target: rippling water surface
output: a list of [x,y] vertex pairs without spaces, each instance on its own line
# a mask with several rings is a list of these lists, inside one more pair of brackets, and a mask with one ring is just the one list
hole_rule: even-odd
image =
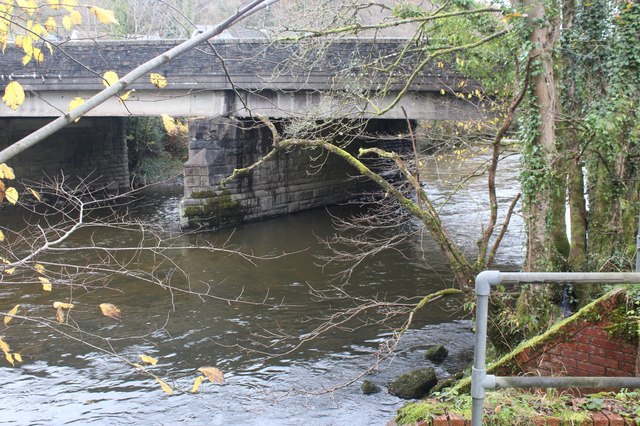
[[[318,240],[332,235],[331,219],[325,210],[315,210],[228,230],[179,237],[184,246],[199,240],[221,245],[226,241],[244,252],[262,255],[293,253],[276,259],[248,261],[236,255],[179,249],[172,256],[175,266],[189,272],[192,292],[207,292],[219,298],[238,298],[259,303],[231,303],[225,300],[175,292],[131,279],[113,279],[106,288],[89,291],[54,290],[53,294],[43,294],[38,286],[1,289],[3,307],[19,303],[26,312],[48,315],[52,301],[72,297],[76,305],[72,317],[85,333],[72,340],[46,326],[13,325],[2,333],[16,351],[21,352],[26,362],[19,368],[0,367],[3,395],[0,401],[3,424],[174,424],[181,421],[196,424],[318,424],[384,424],[404,402],[384,392],[385,383],[399,373],[428,364],[421,354],[431,344],[444,343],[452,355],[436,369],[441,378],[463,367],[472,352],[471,323],[461,317],[458,300],[444,299],[427,307],[408,332],[394,356],[382,362],[378,371],[365,377],[383,388],[382,393],[366,396],[360,393],[358,376],[374,363],[377,348],[404,319],[391,320],[387,328],[373,323],[381,317],[371,314],[347,323],[298,348],[291,341],[267,350],[256,342],[273,343],[281,334],[303,336],[321,323],[320,316],[353,306],[353,301],[339,298],[331,268],[320,268],[316,255],[326,250]],[[425,240],[406,242],[403,255],[391,250],[366,260],[356,270],[345,290],[355,297],[421,296],[452,285],[452,278],[442,256]],[[483,197],[484,179],[473,180],[470,188],[451,195],[457,179],[479,165],[482,159],[460,163],[444,160],[429,168],[427,191],[438,200],[451,199],[441,212],[457,241],[472,249],[487,207]],[[189,390],[199,366],[216,366],[225,372],[225,385],[204,384],[200,394],[165,395],[154,380],[127,365],[123,360],[138,362],[138,354],[152,355],[160,362],[148,369],[176,387]],[[176,192],[150,191],[132,207],[132,215],[176,232],[179,196]],[[497,262],[513,269],[522,261],[521,222],[515,217],[515,231],[508,235]],[[507,187],[499,193],[500,201],[507,202],[516,194],[517,158],[511,158],[501,178]],[[112,230],[97,230],[85,236],[105,244],[126,244],[128,237]],[[115,321],[95,313],[91,307],[106,300],[122,309],[122,321]],[[319,299],[312,289],[334,296],[329,300]],[[349,208],[333,208],[332,214],[347,215]],[[100,350],[98,346],[116,352],[120,358]],[[108,344],[91,334],[108,338]]]

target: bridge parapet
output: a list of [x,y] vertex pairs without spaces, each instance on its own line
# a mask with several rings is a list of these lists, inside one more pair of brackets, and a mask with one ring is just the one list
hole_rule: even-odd
[[[255,114],[274,116],[297,116],[315,108],[327,97],[346,91],[375,91],[384,86],[387,97],[393,97],[407,80],[407,72],[423,58],[419,52],[409,55],[389,72],[380,71],[392,64],[407,41],[403,39],[344,39],[327,41],[319,45],[288,42],[273,43],[263,39],[215,39],[165,64],[156,71],[168,77],[168,86],[160,91],[147,79],[140,79],[130,86],[136,90],[124,104],[114,99],[93,110],[89,115],[106,116],[170,114],[176,116],[214,116],[221,115],[245,117]],[[107,41],[85,42],[71,41],[61,44],[39,64],[33,61],[23,67],[21,51],[13,46],[8,47],[0,62],[0,86],[12,80],[18,80],[28,93],[27,101],[18,112],[0,104],[0,116],[56,116],[66,111],[69,101],[76,96],[88,98],[104,87],[101,76],[107,71],[114,71],[121,77],[139,65],[179,44],[179,40]],[[456,102],[456,97],[439,95],[441,89],[472,90],[478,87],[448,66],[440,67],[434,61],[416,78],[407,97],[411,99],[403,105],[413,119],[443,119],[441,111],[455,109],[457,114],[467,107],[461,103],[453,109],[450,105]],[[398,110],[382,118],[402,118]]]

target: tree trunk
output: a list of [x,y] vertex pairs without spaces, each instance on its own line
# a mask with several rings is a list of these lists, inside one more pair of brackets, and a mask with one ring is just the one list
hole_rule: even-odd
[[537,69],[531,78],[536,110],[532,116],[536,118],[532,136],[529,141],[530,158],[524,158],[525,166],[533,176],[529,188],[525,188],[524,200],[527,217],[528,233],[528,252],[525,266],[527,270],[559,270],[564,268],[564,264],[569,253],[569,245],[566,234],[565,211],[566,177],[556,143],[556,119],[558,108],[558,98],[553,66],[553,51],[559,35],[559,24],[557,14],[546,14],[545,3],[533,0],[524,0],[524,5],[529,14],[528,20],[532,29],[530,39],[534,47],[529,53]]

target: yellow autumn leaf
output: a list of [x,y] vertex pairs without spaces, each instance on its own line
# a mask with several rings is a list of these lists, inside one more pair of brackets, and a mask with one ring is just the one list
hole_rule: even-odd
[[[69,103],[68,107],[68,111],[70,112],[74,109],[82,105],[85,101],[84,99],[80,97],[76,97]],[[79,118],[78,118],[74,121],[77,122],[79,121]]]
[[12,320],[14,315],[16,315],[17,312],[20,305],[18,303],[15,307],[10,310],[4,318],[4,324],[7,325]]
[[[45,27],[38,23],[36,23],[32,28],[31,30],[35,35],[40,36],[47,36],[48,32]],[[38,37],[34,37],[34,41],[38,41]]]
[[204,376],[198,376],[195,380],[190,392],[193,393],[197,393],[205,378]]
[[99,305],[99,306],[102,312],[102,314],[113,319],[120,319],[120,313],[121,313],[120,309],[115,306],[115,305],[108,303],[103,303]]
[[43,274],[45,272],[45,268],[44,266],[40,264],[36,264],[34,267],[34,268],[38,273]]
[[30,36],[25,36],[22,42],[22,46],[21,46],[23,50],[27,56],[32,56],[33,48],[33,40]]
[[174,393],[172,388],[165,382],[159,378],[156,378],[156,380],[160,385],[163,391],[169,395],[173,395]]
[[440,92],[441,95],[445,95],[446,93],[444,89],[441,89]]
[[0,231],[0,242],[4,241],[5,240],[5,236],[3,232],[2,231],[1,229]]
[[22,64],[23,66],[28,64],[30,62],[33,57],[30,55],[24,55],[22,59]]
[[70,303],[60,302],[57,301],[53,303],[53,307],[56,309],[60,308],[61,309],[72,309],[74,306],[75,305]]
[[105,87],[109,87],[116,83],[119,79],[119,78],[116,72],[112,71],[108,71],[104,73],[103,78],[103,83]]
[[31,188],[26,188],[34,197],[35,198],[39,201],[41,201],[41,197],[38,192]]
[[2,271],[8,275],[11,275],[15,273],[16,269],[17,268],[13,267],[12,268],[4,269],[6,270]]
[[25,37],[24,36],[20,34],[15,37],[14,43],[16,47],[21,48],[22,48]]
[[63,309],[61,308],[57,308],[56,311],[56,320],[60,323],[65,323],[65,313]]
[[150,80],[153,85],[160,89],[164,88],[167,86],[168,82],[165,76],[162,75],[158,73],[151,73],[150,76]]
[[173,133],[175,131],[176,127],[175,119],[166,114],[162,114],[161,116],[165,130],[169,133]]
[[156,358],[149,356],[139,354],[141,355],[138,355],[140,359],[144,362],[152,365],[156,365],[158,361]]
[[5,197],[8,202],[14,205],[16,204],[19,198],[19,195],[17,190],[14,187],[10,187],[6,189],[5,193]]
[[132,89],[120,95],[119,96],[119,102],[123,103],[125,101],[129,98],[131,93],[134,92],[134,89]]
[[44,25],[45,29],[50,32],[52,32],[56,30],[57,26],[55,19],[51,16],[50,15]]
[[220,370],[218,368],[206,366],[207,367],[201,367],[197,369],[202,373],[213,383],[221,384],[224,383],[224,373]]
[[7,179],[11,180],[15,179],[15,175],[13,169],[5,164],[6,163],[2,163],[1,165],[0,163],[0,179]]
[[78,25],[82,23],[82,16],[80,12],[76,10],[71,10],[69,16],[70,20],[73,25]]
[[62,19],[62,23],[63,27],[67,30],[71,30],[72,26],[73,26],[72,21],[69,15],[65,15]]
[[61,3],[64,8],[68,11],[73,11],[74,8],[77,7],[77,0],[61,0]]
[[10,352],[10,348],[8,344],[0,337],[0,350],[2,350],[5,354]]
[[50,281],[47,278],[43,277],[38,277],[39,281],[42,283],[42,287],[44,291],[48,291],[51,292],[52,290],[52,285]]
[[16,361],[20,363],[24,362],[23,361],[22,357],[20,353],[13,353],[13,356]]
[[16,81],[12,81],[7,85],[5,89],[5,93],[3,97],[3,101],[10,109],[17,110],[19,106],[23,104],[25,100],[25,93],[21,85]]
[[37,2],[34,0],[16,0],[18,7],[26,12],[30,15],[33,15],[38,7]]
[[89,9],[97,18],[100,22],[106,25],[113,24],[118,24],[118,22],[113,11],[105,9],[95,6],[91,6]]
[[5,357],[8,362],[12,364],[12,366],[15,366],[15,364],[12,356],[11,353],[7,352],[5,352]]

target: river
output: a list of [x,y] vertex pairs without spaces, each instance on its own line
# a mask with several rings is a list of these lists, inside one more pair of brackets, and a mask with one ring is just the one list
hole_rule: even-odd
[[[401,252],[389,250],[361,262],[344,288],[336,287],[334,267],[321,268],[317,255],[327,252],[320,240],[334,234],[330,215],[323,208],[221,231],[179,236],[177,242],[186,245],[202,242],[229,246],[250,254],[277,258],[248,260],[238,255],[184,249],[172,252],[173,267],[188,271],[192,293],[175,292],[129,278],[112,278],[105,287],[72,290],[66,286],[45,294],[38,284],[1,288],[0,299],[7,310],[19,302],[23,313],[54,317],[51,302],[71,300],[77,305],[71,310],[70,325],[78,325],[85,334],[71,333],[77,341],[60,335],[65,328],[14,322],[0,334],[25,358],[21,366],[14,368],[5,363],[0,368],[3,395],[0,399],[1,424],[175,424],[181,422],[193,424],[300,425],[385,424],[405,401],[385,393],[385,384],[399,373],[431,364],[421,355],[428,345],[443,343],[451,354],[436,370],[440,378],[464,368],[472,353],[471,323],[462,315],[459,299],[443,299],[428,306],[416,319],[394,355],[386,359],[366,378],[382,387],[383,391],[369,396],[360,393],[361,374],[375,364],[377,349],[405,319],[392,319],[383,326],[377,323],[385,312],[363,315],[298,347],[294,338],[265,349],[284,335],[304,336],[322,323],[321,317],[354,306],[354,299],[340,297],[343,290],[356,298],[374,297],[394,301],[398,296],[418,297],[452,285],[452,278],[443,258],[426,238],[416,237],[404,243]],[[457,179],[478,167],[483,158],[462,162],[452,157],[440,160],[425,172],[428,193],[437,199],[452,198],[442,212],[445,223],[452,226],[454,238],[466,247],[474,247],[480,221],[487,211],[483,196],[484,178],[472,179],[469,187],[449,197]],[[151,189],[131,207],[131,216],[162,226],[168,232],[177,232],[179,193]],[[139,353],[158,358],[158,364],[146,368],[173,386],[189,390],[200,366],[214,366],[225,372],[225,384],[204,383],[199,393],[179,392],[169,397],[153,379],[122,361],[140,362]],[[503,268],[517,268],[522,260],[522,223],[517,216],[497,260]],[[506,203],[517,193],[517,157],[506,159],[499,200]],[[127,245],[130,237],[113,229],[95,229],[80,236],[107,245]],[[114,303],[121,309],[121,321],[101,316],[96,306],[104,302]],[[331,214],[345,217],[354,207],[347,206],[330,208]],[[195,295],[206,292],[218,298]],[[235,298],[251,303],[225,301]],[[317,297],[322,290],[329,298]]]

